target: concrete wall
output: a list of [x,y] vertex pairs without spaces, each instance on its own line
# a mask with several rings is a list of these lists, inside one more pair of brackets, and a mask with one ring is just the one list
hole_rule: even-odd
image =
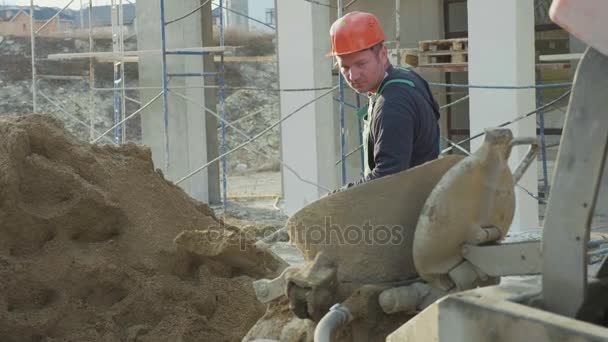
[[[206,114],[198,105],[187,102],[169,92],[168,96],[169,130],[169,168],[165,168],[165,141],[162,97],[141,113],[143,143],[151,148],[155,167],[161,168],[168,179],[177,180],[205,163],[215,143],[211,138],[208,145]],[[139,50],[159,50],[161,46],[160,31],[160,10],[158,1],[138,1],[137,6],[138,17],[147,19],[137,21],[138,43]],[[213,44],[202,40],[201,11],[179,22],[167,26],[166,39],[167,48],[199,47]],[[141,55],[139,65],[140,87],[162,87],[161,53]],[[192,98],[200,105],[205,104],[205,91],[201,88],[206,82],[200,77],[176,77],[170,81],[170,87],[190,87],[186,89],[176,89],[175,91]],[[191,196],[205,202],[215,195],[209,193],[209,183],[217,182],[216,179],[209,180],[208,170],[204,170],[186,181],[180,184]],[[173,56],[167,55],[168,73],[202,72],[204,69],[203,58],[199,56]],[[177,6],[166,0],[166,19],[174,18],[183,14],[185,9],[195,8],[201,4],[198,0],[184,0]],[[141,94],[141,102],[145,103],[158,94],[161,90],[143,90]],[[203,11],[210,11],[210,6],[206,6]],[[206,81],[213,83],[212,78]]]
[[[324,56],[329,50],[329,40],[325,39],[330,23],[329,11],[327,7],[315,5],[305,1],[277,0],[277,27],[279,83],[281,88],[314,88],[331,86],[331,60]],[[303,109],[288,119],[281,125],[282,145],[282,157],[285,162],[297,171],[302,178],[308,181],[330,189],[336,186],[334,139],[337,132],[334,121],[334,115],[331,96],[327,96]],[[301,180],[287,169],[283,168],[284,209],[286,213],[291,214],[321,196],[326,191]],[[326,91],[281,92],[281,116],[285,117]]]
[[[535,84],[534,13],[532,1],[468,0],[469,51],[469,83],[477,85],[526,85]],[[535,108],[535,93],[534,89],[510,90],[482,89],[470,89],[470,123],[471,135],[481,132],[488,127],[494,127],[498,124],[513,119],[520,114],[528,112]],[[538,202],[523,190],[516,187],[516,211],[512,230],[525,230],[538,227]],[[515,137],[536,137],[536,121],[528,119],[519,121],[509,126]],[[537,163],[534,161],[524,176],[518,184],[535,195],[538,191]],[[526,152],[524,147],[513,148],[510,164],[513,170]],[[481,138],[471,142],[471,149],[475,150],[484,142]],[[488,15],[488,13],[500,13],[500,15]]]

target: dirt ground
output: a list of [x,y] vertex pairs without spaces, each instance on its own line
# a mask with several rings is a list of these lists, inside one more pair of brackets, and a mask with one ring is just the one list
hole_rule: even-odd
[[265,307],[256,301],[251,284],[252,279],[274,275],[284,266],[269,254],[254,247],[252,240],[240,234],[238,229],[222,223],[207,206],[192,199],[154,170],[149,150],[132,144],[116,147],[84,144],[67,134],[61,123],[47,115],[31,115],[23,118],[0,118],[0,341],[239,341],[265,312]]

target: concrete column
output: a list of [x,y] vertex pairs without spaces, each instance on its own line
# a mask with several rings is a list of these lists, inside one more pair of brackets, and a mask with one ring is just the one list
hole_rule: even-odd
[[[469,60],[469,83],[479,85],[529,85],[535,83],[534,38],[534,1],[468,0]],[[535,90],[510,90],[470,89],[470,122],[471,136],[488,127],[494,127],[519,115],[535,109]],[[519,231],[538,227],[538,202],[516,186],[516,211],[512,230]],[[534,116],[509,126],[515,136],[536,136],[536,125]],[[534,194],[537,194],[537,165],[535,161],[519,184]],[[521,147],[513,150],[510,164],[513,169],[525,153],[525,149]],[[471,147],[474,152],[484,140],[480,138],[472,142]]]
[[[170,161],[169,168],[165,170],[165,148],[163,106],[162,97],[141,113],[143,143],[151,148],[155,167],[162,169],[168,179],[177,180],[205,163],[208,159],[206,139],[207,131],[205,113],[198,105],[183,100],[170,92],[168,96],[169,102],[169,149]],[[139,50],[160,50],[160,10],[159,1],[139,1],[137,5],[138,18],[137,22],[138,44]],[[185,19],[167,26],[166,37],[166,48],[198,47],[212,44],[202,40],[201,11]],[[143,87],[162,87],[161,52],[153,54],[143,54],[139,60],[139,84]],[[187,87],[187,89],[174,90],[193,99],[199,104],[205,103],[205,91],[201,87],[206,83],[201,77],[175,77],[169,83],[170,87]],[[199,56],[177,56],[167,55],[168,73],[204,72],[203,58]],[[204,170],[186,181],[180,184],[191,196],[204,202],[209,201],[208,172]],[[184,0],[177,6],[171,5],[171,1],[166,1],[165,12],[166,21],[184,14],[187,8],[195,8],[201,4],[198,0]],[[141,94],[142,103],[145,103],[158,94],[161,90],[143,90]]]
[[[330,12],[328,8],[303,1],[277,0],[277,29],[279,72],[279,83],[281,88],[311,88],[332,86],[331,71],[331,59],[324,56],[331,49],[328,35],[330,24]],[[306,107],[284,122],[281,127],[282,143],[282,158],[305,179],[328,188],[335,188],[338,184],[335,162],[335,148],[334,137],[339,133],[335,125],[331,94],[314,103]],[[283,168],[284,209],[287,214],[291,214],[320,197],[325,191],[300,180],[288,170]],[[282,92],[280,97],[282,118],[325,91],[326,90],[301,92]]]

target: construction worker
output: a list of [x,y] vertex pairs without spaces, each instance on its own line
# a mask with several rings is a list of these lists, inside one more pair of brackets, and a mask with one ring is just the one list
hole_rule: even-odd
[[393,67],[388,59],[387,49],[383,44],[385,36],[378,20],[373,14],[362,12],[350,12],[334,22],[330,31],[332,50],[328,55],[335,57],[341,72],[349,86],[357,92],[369,96],[369,105],[357,113],[364,121],[363,144],[365,160],[365,172],[363,178],[342,188],[346,188],[405,170],[437,158],[439,151],[439,108],[430,90],[427,82],[413,70]]

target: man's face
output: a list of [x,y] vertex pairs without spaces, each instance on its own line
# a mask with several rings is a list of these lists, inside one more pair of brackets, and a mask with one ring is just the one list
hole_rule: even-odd
[[385,71],[386,49],[383,45],[374,49],[370,49],[336,57],[342,74],[350,87],[359,93],[376,92],[384,77]]

